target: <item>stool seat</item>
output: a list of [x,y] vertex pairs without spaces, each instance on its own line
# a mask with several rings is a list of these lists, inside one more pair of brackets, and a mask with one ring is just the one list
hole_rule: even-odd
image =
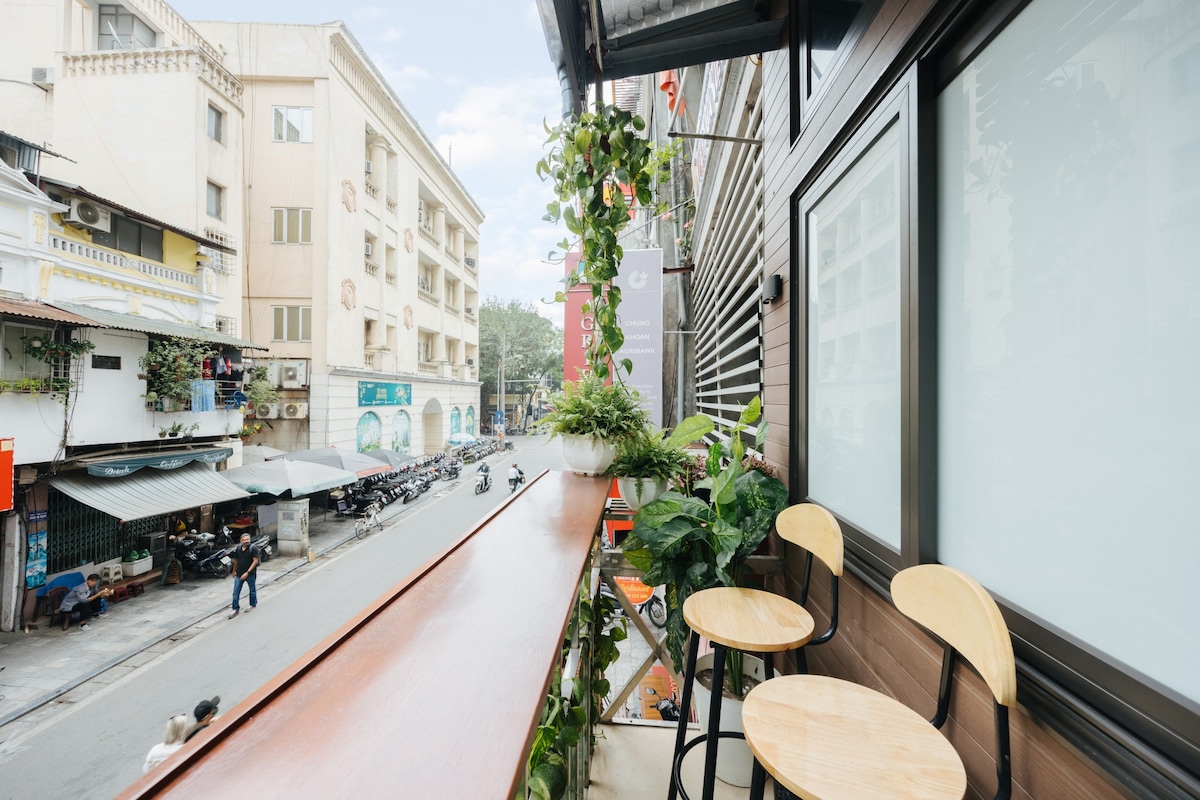
[[806,645],[813,636],[815,624],[811,615],[806,609],[785,597],[761,590],[731,587],[717,587],[693,593],[686,600],[683,607],[684,619],[692,631],[713,642],[746,652],[784,652]]
[[756,758],[777,781],[799,797],[826,800],[867,800],[874,798],[893,800],[959,800],[966,792],[966,774],[961,760],[951,743],[924,718],[893,698],[852,682],[818,675],[780,676],[757,686],[748,693],[742,710],[745,738]]
[[123,570],[120,564],[115,565],[108,565],[101,567],[100,577],[102,583],[115,583],[123,580]]

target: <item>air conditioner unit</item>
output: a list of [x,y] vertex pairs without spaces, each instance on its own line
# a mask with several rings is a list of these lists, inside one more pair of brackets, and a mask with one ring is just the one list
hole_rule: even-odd
[[465,313],[468,315],[474,315],[476,310],[472,307],[465,307]]
[[473,358],[466,358],[466,364],[469,366],[473,366],[475,362]]
[[365,174],[371,174],[373,170],[373,166],[371,160],[365,160]]
[[72,198],[70,209],[64,218],[65,223],[80,227],[84,227],[105,232],[111,232],[111,215],[109,211],[89,201],[78,198]]
[[283,388],[294,389],[308,387],[307,361],[301,360],[279,362],[279,378],[278,385]]
[[55,72],[54,68],[44,67],[32,67],[31,83],[40,88],[47,91],[55,84]]
[[476,267],[476,260],[474,257],[466,256],[464,259],[466,266],[471,267]]
[[308,417],[308,404],[301,402],[288,402],[283,404],[282,415],[283,419],[303,419]]
[[277,419],[280,415],[280,403],[271,403],[255,407],[255,418],[260,419]]
[[373,246],[371,242],[364,242],[364,252],[366,256],[371,256],[373,252]]

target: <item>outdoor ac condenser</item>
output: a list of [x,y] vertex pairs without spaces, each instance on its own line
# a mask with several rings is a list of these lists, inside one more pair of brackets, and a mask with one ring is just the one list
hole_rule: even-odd
[[308,404],[301,402],[288,402],[283,404],[282,411],[282,417],[286,419],[303,419],[308,417]]

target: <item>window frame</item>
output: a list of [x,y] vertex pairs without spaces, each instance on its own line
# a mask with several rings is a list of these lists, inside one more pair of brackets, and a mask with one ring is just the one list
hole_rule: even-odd
[[[276,143],[297,144],[311,144],[314,140],[314,110],[312,106],[272,106],[272,121],[271,126],[272,142]],[[297,136],[294,140],[288,136],[288,124],[293,112],[297,112],[299,119],[299,124],[297,128]],[[282,127],[277,126],[277,120],[282,120]]]
[[[299,207],[272,207],[272,225],[271,244],[300,245],[312,245],[312,209]],[[290,217],[293,211],[296,215],[296,241],[289,240]],[[306,227],[307,220],[307,239],[304,238]]]
[[[224,220],[225,204],[225,188],[209,179],[206,183],[206,212],[208,216],[218,220]],[[215,214],[214,211],[214,197],[215,199]]]
[[[312,339],[312,306],[296,305],[272,305],[272,341],[295,343],[310,343]],[[292,316],[296,316],[296,324],[297,338],[290,338],[288,334],[289,323]]]
[[206,132],[209,139],[218,143],[224,144],[225,112],[210,102],[207,104],[206,121]]

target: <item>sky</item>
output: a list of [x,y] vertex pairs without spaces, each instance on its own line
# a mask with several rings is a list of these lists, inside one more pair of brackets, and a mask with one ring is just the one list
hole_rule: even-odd
[[562,116],[561,92],[533,0],[401,0],[389,3],[321,0],[167,0],[184,19],[315,24],[343,20],[486,216],[480,231],[480,294],[538,304],[538,311],[561,327],[564,313],[560,304],[541,304],[540,300],[553,298],[562,274],[562,266],[546,263],[547,255],[566,234],[565,229],[542,220],[552,190],[535,175],[535,163],[544,156],[544,123],[555,124]]

